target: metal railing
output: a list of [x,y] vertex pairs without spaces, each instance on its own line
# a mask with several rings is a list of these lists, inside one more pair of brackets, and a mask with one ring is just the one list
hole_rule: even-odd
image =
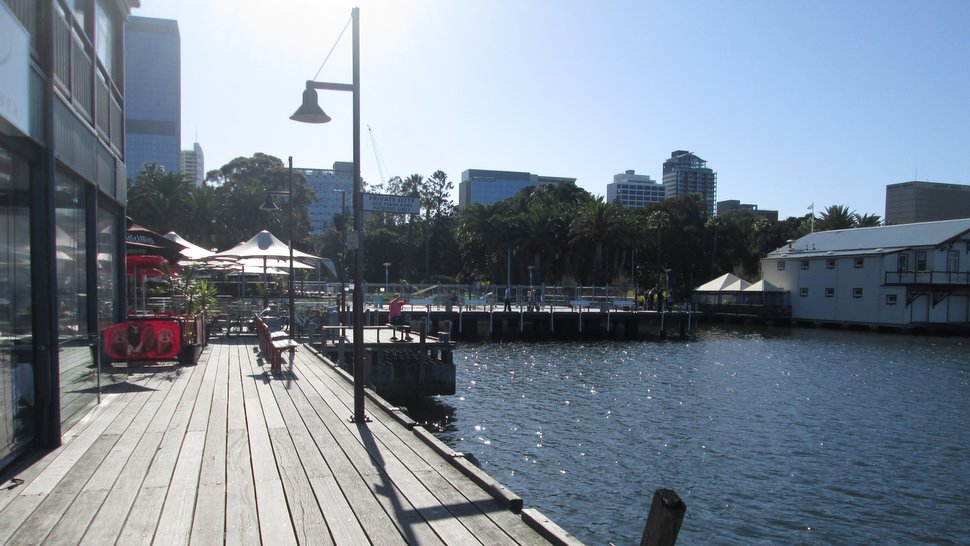
[[930,271],[891,271],[885,273],[885,284],[890,285],[922,285],[945,286],[970,286],[970,272]]

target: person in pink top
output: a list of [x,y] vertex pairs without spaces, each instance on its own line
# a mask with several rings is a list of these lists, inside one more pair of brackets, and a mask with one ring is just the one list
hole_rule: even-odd
[[402,324],[402,309],[406,302],[405,300],[401,299],[399,293],[395,293],[392,300],[388,303],[389,312],[388,319],[390,324],[396,326]]
[[[403,327],[402,307],[408,302],[401,298],[399,293],[395,293],[393,299],[388,303],[389,313],[389,324],[393,327]],[[404,341],[409,341],[411,338],[409,334],[409,328],[402,328],[405,334]],[[396,340],[396,336],[392,336],[391,340]]]

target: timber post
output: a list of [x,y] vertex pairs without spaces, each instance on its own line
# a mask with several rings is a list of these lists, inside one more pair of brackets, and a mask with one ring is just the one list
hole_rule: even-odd
[[686,506],[673,489],[657,489],[655,491],[640,544],[640,546],[673,546],[676,541],[686,509]]

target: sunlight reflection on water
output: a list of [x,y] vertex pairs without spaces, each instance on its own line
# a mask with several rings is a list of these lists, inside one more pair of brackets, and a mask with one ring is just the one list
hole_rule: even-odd
[[483,469],[585,543],[638,543],[654,489],[674,488],[689,507],[677,544],[736,543],[795,543],[946,542],[967,543],[970,508],[970,361],[965,340],[819,330],[708,329],[691,342],[570,343],[489,343],[460,345],[456,354],[458,395],[438,398],[436,405],[446,416],[432,417],[437,436],[458,451],[473,453]]

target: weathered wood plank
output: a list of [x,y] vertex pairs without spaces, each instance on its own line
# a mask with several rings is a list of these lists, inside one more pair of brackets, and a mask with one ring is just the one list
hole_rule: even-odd
[[[282,389],[277,381],[273,388],[277,393],[280,407],[289,424],[301,419],[312,444],[300,449],[299,453],[304,460],[312,460],[312,464],[327,467],[308,474],[320,504],[326,508],[325,517],[336,542],[340,544],[356,544],[367,537],[375,543],[398,544],[403,541],[402,528],[397,526],[388,513],[371,490],[358,476],[355,469],[326,426],[312,406],[301,388]],[[433,534],[420,517],[407,519],[402,527],[423,526],[422,530],[410,534],[416,538],[421,537],[423,541],[408,541],[412,543],[433,544]],[[340,420],[337,416],[329,412],[329,419]]]
[[160,544],[178,544],[187,543],[190,537],[196,498],[199,485],[199,474],[202,464],[202,456],[205,439],[205,431],[187,431],[178,460],[165,500],[155,534],[154,541]]
[[259,544],[260,536],[256,502],[254,479],[250,462],[250,452],[244,400],[243,396],[241,370],[238,362],[249,355],[239,355],[250,348],[242,343],[232,346],[233,362],[229,367],[228,404],[227,409],[227,428],[226,493],[226,543],[231,544]]
[[209,417],[206,432],[196,509],[192,527],[191,543],[200,544],[216,544],[225,541],[227,474],[228,378],[228,355],[225,346],[215,346],[206,365],[214,367],[216,380],[213,391]]
[[[381,450],[367,427],[341,421],[339,426],[330,429],[340,445],[346,449],[354,444],[363,447],[368,456],[350,458],[356,469],[361,475],[375,471],[383,477],[383,494],[393,494],[397,500],[406,499],[445,543],[475,544],[480,543],[471,532],[452,516],[448,509],[434,500],[434,495],[388,450]],[[333,396],[335,392],[320,384],[318,388],[332,393],[330,397],[321,398],[330,408],[334,415],[345,412],[352,413],[352,398],[348,398],[345,394],[339,397]],[[304,380],[314,383],[308,372]]]
[[[118,435],[101,435],[78,461],[76,468],[63,479],[53,493],[42,497],[43,499],[25,522],[4,542],[10,544],[28,544],[41,542],[61,519],[81,490],[84,484],[93,473],[118,439]],[[29,499],[29,504],[33,504],[36,498],[23,497]],[[7,517],[3,515],[2,520],[7,521]]]
[[252,377],[253,359],[239,362],[243,371],[242,383],[250,452],[256,496],[256,503],[260,535],[264,542],[276,544],[296,544],[296,538],[287,507],[286,499],[269,436],[256,384],[262,378]]
[[[155,414],[151,416],[135,452],[119,474],[116,468],[104,465],[105,482],[110,484],[110,477],[115,476],[117,480],[93,519],[83,541],[90,544],[103,544],[117,540],[127,526],[137,527],[137,531],[127,530],[127,537],[138,536],[140,540],[151,539],[165,496],[164,490],[168,485],[177,451],[173,453],[172,444],[181,441],[187,419],[181,409],[186,397],[194,397],[202,378],[202,373],[195,373],[195,368],[180,368],[160,374],[161,382],[171,382],[169,390]],[[96,483],[89,483],[87,490],[96,487]]]

